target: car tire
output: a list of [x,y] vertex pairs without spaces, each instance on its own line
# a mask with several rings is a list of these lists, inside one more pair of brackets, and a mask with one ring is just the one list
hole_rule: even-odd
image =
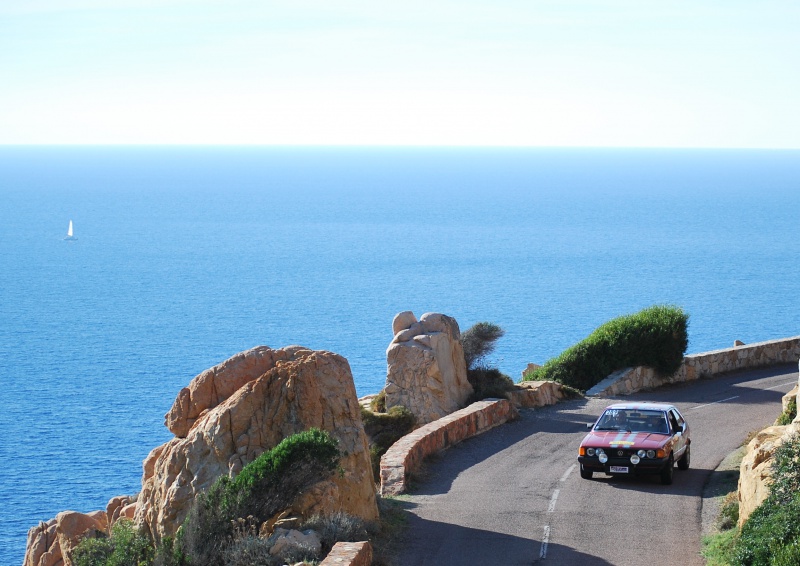
[[672,454],[670,454],[669,461],[662,470],[660,474],[661,483],[664,485],[669,485],[673,483],[674,460]]
[[593,471],[592,470],[588,470],[583,467],[581,464],[580,469],[580,474],[583,479],[587,479],[588,480],[592,479],[593,475]]
[[690,466],[690,448],[691,447],[687,446],[683,456],[678,460],[678,468],[681,470],[688,470]]

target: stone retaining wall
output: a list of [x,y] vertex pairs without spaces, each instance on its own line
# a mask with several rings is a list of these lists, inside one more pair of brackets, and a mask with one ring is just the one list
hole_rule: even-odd
[[687,381],[714,376],[739,370],[750,369],[785,363],[797,362],[800,357],[800,336],[749,344],[737,345],[731,348],[689,355],[685,357],[681,366],[675,374],[665,377],[659,375],[651,368],[643,367],[629,368],[616,372],[588,391],[586,395],[602,397],[630,394],[640,390],[654,388],[662,385]]
[[424,458],[517,417],[518,413],[513,403],[505,399],[485,399],[430,423],[405,436],[393,444],[381,459],[380,467],[381,485],[381,495],[396,495],[404,492],[409,475],[419,468]]

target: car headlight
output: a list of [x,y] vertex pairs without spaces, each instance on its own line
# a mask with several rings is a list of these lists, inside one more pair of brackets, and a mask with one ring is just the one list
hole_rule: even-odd
[[597,453],[599,460],[601,463],[605,463],[608,461],[608,457],[602,449],[597,449]]
[[591,457],[595,456],[596,452],[594,448],[587,448],[586,451],[586,455]]
[[635,454],[633,454],[632,456],[631,454],[630,460],[633,465],[637,465],[640,461],[641,459],[639,455]]
[[646,454],[645,450],[639,450],[637,453],[637,454],[639,457],[640,458],[645,458]]
[[653,450],[649,450],[646,452],[646,456],[649,458],[655,458],[656,454],[657,453]]

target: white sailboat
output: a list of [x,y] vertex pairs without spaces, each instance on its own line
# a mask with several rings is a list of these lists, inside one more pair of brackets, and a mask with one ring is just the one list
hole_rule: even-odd
[[70,219],[68,228],[67,235],[64,239],[65,240],[77,240],[77,238],[73,233],[73,223]]

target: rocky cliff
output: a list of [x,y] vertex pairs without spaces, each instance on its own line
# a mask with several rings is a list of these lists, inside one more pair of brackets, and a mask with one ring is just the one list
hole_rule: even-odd
[[98,532],[107,533],[110,524],[120,516],[132,517],[155,541],[175,533],[185,517],[195,496],[207,488],[221,475],[234,475],[263,452],[270,450],[286,437],[313,427],[327,431],[339,440],[344,457],[340,463],[343,473],[313,487],[292,505],[291,513],[302,516],[340,511],[368,520],[378,519],[378,512],[367,442],[360,416],[360,409],[348,361],[337,354],[294,346],[276,350],[261,346],[241,353],[198,375],[179,394],[165,418],[166,425],[176,437],[151,451],[143,464],[142,489],[136,505],[115,497],[106,511],[87,514],[63,514],[30,530],[24,566],[69,566],[69,552],[81,538]]

